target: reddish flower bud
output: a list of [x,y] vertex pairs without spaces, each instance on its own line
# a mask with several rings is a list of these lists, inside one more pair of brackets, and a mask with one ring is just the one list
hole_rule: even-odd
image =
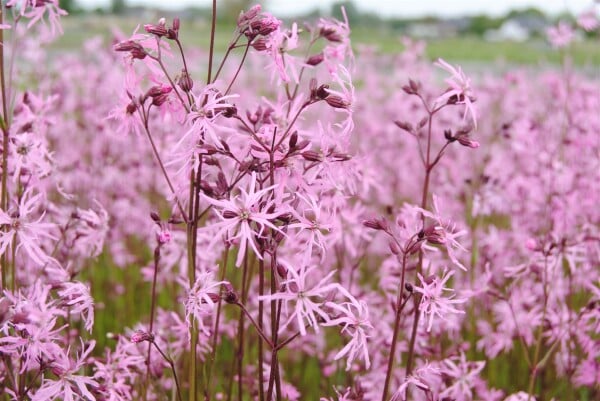
[[168,32],[167,29],[164,24],[145,24],[144,27],[145,31],[148,33],[155,35],[159,37],[166,36]]
[[132,335],[130,339],[132,343],[138,343],[146,341],[153,341],[154,339],[154,335],[145,331],[141,330],[136,330]]
[[350,107],[350,103],[339,96],[335,95],[329,95],[325,100],[331,107],[336,108],[343,109],[347,109]]
[[479,147],[481,145],[476,141],[472,140],[469,136],[465,135],[463,135],[456,138],[459,143],[464,146],[467,147],[475,149]]
[[412,124],[408,123],[410,122],[399,121],[395,121],[395,124],[401,129],[410,133],[411,132],[413,132],[413,129]]
[[186,70],[182,70],[181,76],[179,78],[177,82],[177,83],[182,90],[187,93],[191,91],[194,85],[194,83],[190,76],[187,72]]
[[303,158],[306,160],[315,162],[319,162],[323,161],[323,156],[321,152],[319,152],[310,150],[302,153]]
[[321,63],[324,59],[324,55],[321,51],[321,53],[311,56],[306,60],[306,64],[313,66],[315,66]]
[[381,230],[388,231],[389,227],[387,221],[382,217],[377,219],[372,219],[364,221],[363,224],[366,227],[371,228],[377,230]]

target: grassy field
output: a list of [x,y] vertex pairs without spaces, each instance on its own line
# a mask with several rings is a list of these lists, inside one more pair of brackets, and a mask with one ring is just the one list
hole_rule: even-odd
[[[541,38],[527,42],[489,42],[477,37],[452,37],[427,40],[426,55],[433,60],[439,57],[455,62],[486,63],[499,62],[513,65],[516,64],[531,65],[551,63],[560,63],[561,53],[553,49]],[[150,20],[104,16],[69,16],[64,19],[65,35],[51,46],[58,50],[71,50],[79,48],[84,40],[99,35],[108,39],[114,27],[129,35],[138,24],[154,21]],[[373,46],[383,53],[391,54],[402,50],[401,34],[384,28],[374,29],[360,26],[352,29],[353,46],[368,45]],[[600,45],[598,41],[587,40],[575,43],[569,50],[570,55],[576,65],[600,71]],[[181,34],[184,44],[207,48],[209,41],[209,24],[205,21],[183,21]],[[217,27],[216,50],[225,49],[234,30],[234,25],[222,25]]]

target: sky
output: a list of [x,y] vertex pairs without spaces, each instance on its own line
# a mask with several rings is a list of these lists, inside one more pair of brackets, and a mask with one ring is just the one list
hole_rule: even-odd
[[[459,16],[485,13],[494,16],[504,15],[508,10],[530,7],[536,7],[551,15],[566,11],[576,14],[590,7],[594,4],[593,0],[443,0],[353,0],[359,9],[377,13],[383,16],[406,17],[417,17],[426,15],[449,16]],[[283,17],[309,12],[319,7],[324,11],[328,11],[333,3],[339,0],[264,0],[265,9],[277,15]],[[211,0],[127,0],[127,4],[134,5],[143,4],[175,9],[187,6],[207,6],[211,5]],[[111,0],[77,0],[78,4],[87,7],[107,6]]]

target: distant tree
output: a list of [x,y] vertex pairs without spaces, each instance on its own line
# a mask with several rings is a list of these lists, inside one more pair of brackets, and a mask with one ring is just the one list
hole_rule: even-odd
[[345,10],[350,25],[353,25],[361,21],[361,13],[353,1],[339,1],[334,3],[331,7],[331,15],[332,17],[342,21],[344,20],[341,10],[342,5]]
[[217,15],[220,20],[231,21],[236,21],[241,11],[247,10],[256,4],[260,4],[262,1],[250,0],[225,0],[217,2]]
[[60,0],[59,2],[60,8],[61,8],[66,11],[70,14],[74,13],[78,8],[75,0]]
[[479,15],[471,17],[467,32],[471,34],[482,36],[484,35],[486,31],[493,29],[498,29],[502,24],[502,19],[497,18],[493,18],[486,15]]
[[123,14],[127,7],[126,2],[125,0],[111,0],[111,9],[112,13],[117,14]]
[[512,10],[506,15],[505,19],[509,19],[526,16],[529,17],[535,17],[546,20],[547,18],[546,14],[541,10],[534,7],[530,7],[528,8]]

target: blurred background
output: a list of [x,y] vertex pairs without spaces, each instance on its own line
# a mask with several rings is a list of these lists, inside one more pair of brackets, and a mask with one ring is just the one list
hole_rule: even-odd
[[[216,46],[226,46],[240,11],[258,3],[281,19],[304,21],[324,17],[342,18],[340,10],[344,5],[351,26],[353,46],[358,49],[367,46],[384,53],[397,53],[403,49],[401,38],[408,37],[427,41],[426,55],[432,59],[440,57],[455,62],[522,64],[559,63],[562,55],[551,47],[546,37],[547,29],[562,20],[574,25],[578,16],[593,9],[598,12],[600,5],[591,0],[497,0],[493,2],[468,0],[421,0],[355,0],[351,1],[317,0],[292,1],[286,0],[251,1],[246,0],[219,0],[217,4],[219,21]],[[100,35],[107,37],[112,33],[108,27],[115,27],[129,35],[138,24],[154,22],[161,17],[180,17],[188,45],[206,46],[208,42],[211,0],[61,0],[61,6],[71,14],[64,19],[65,34],[54,46],[66,49],[78,48],[85,39]],[[597,73],[600,68],[600,50],[599,29],[588,32],[579,29],[569,51],[575,65]]]

